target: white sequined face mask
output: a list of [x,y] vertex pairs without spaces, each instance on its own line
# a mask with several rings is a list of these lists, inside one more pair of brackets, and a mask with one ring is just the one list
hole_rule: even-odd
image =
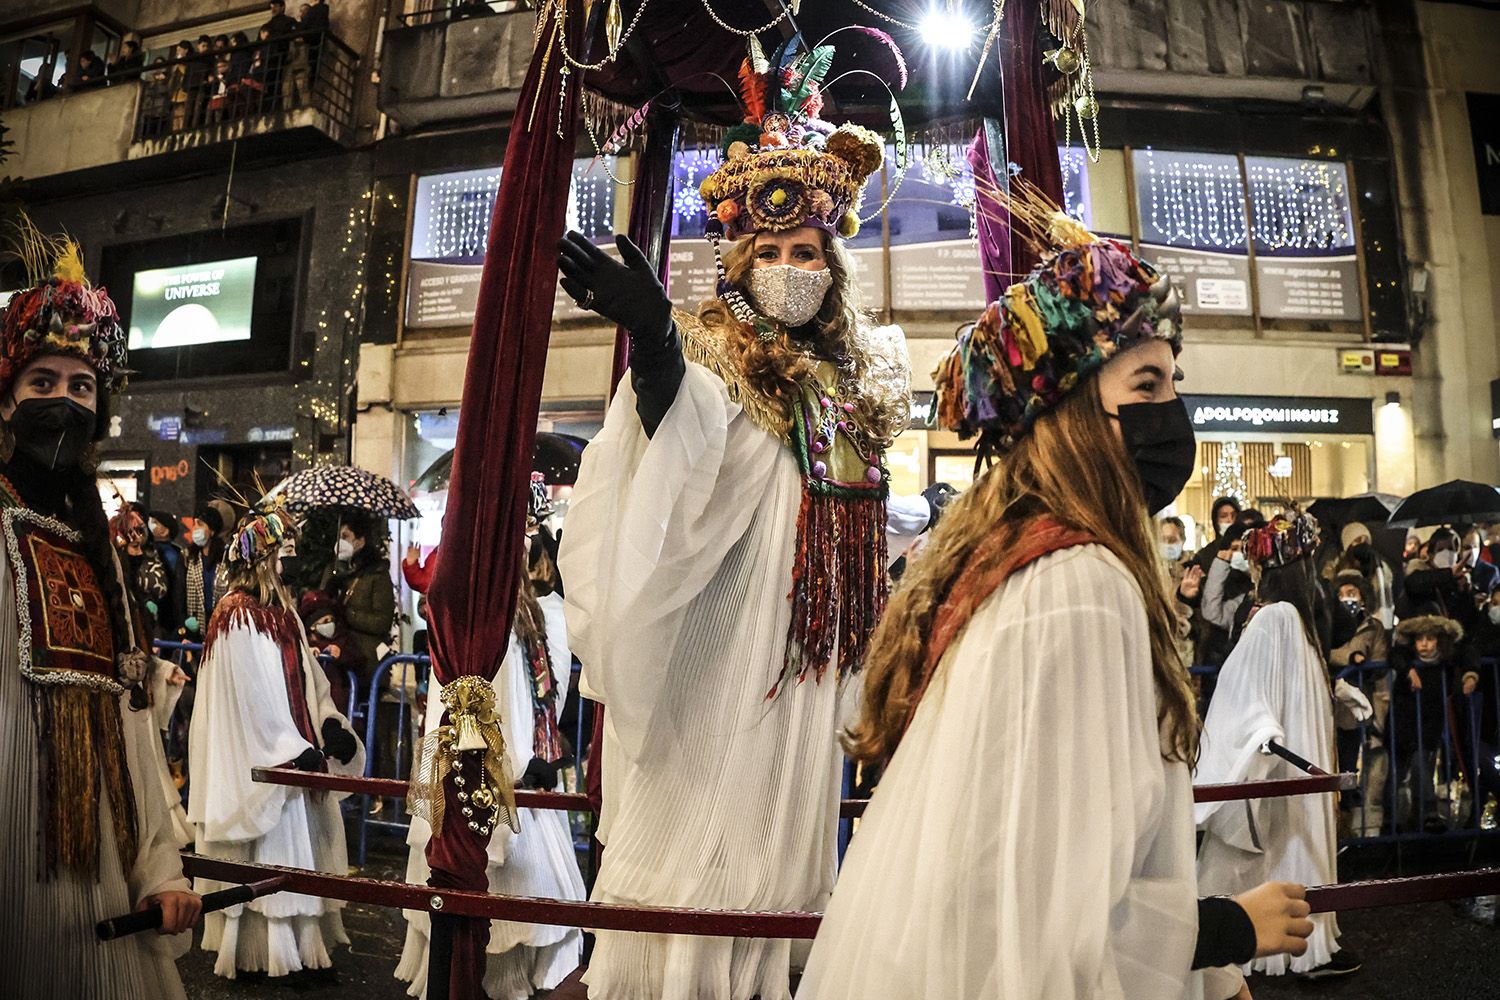
[[750,272],[748,293],[752,303],[762,315],[794,327],[802,325],[816,316],[833,281],[829,268],[810,270],[792,265],[774,265],[754,269]]

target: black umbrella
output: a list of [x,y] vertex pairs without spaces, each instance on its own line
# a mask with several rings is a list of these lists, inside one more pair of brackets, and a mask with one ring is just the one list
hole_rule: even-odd
[[1308,512],[1321,522],[1340,526],[1357,522],[1380,524],[1389,520],[1392,511],[1401,503],[1401,498],[1388,494],[1371,492],[1344,498],[1326,498],[1317,500],[1309,506]]
[[1464,480],[1453,480],[1442,485],[1418,491],[1405,499],[1390,516],[1389,525],[1400,529],[1428,525],[1453,524],[1468,524],[1478,521],[1500,521],[1500,491],[1493,486]]
[[[548,485],[571,485],[575,483],[583,450],[587,443],[585,439],[566,434],[547,432],[540,432],[536,435],[533,459],[533,471],[540,472]],[[426,493],[440,492],[447,489],[451,478],[453,451],[450,450],[434,461],[412,484],[412,491]]]

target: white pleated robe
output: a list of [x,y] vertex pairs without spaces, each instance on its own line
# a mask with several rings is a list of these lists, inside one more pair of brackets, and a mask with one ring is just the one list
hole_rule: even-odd
[[[514,833],[503,823],[494,831],[487,848],[489,889],[491,893],[578,901],[585,898],[586,890],[577,861],[567,812],[525,809],[519,811],[520,833]],[[582,956],[582,932],[573,928],[495,920],[491,924],[483,989],[492,1000],[526,1000],[539,990],[551,990],[578,967]],[[512,771],[519,778],[534,755],[534,717],[529,664],[521,643],[513,631],[507,655],[492,681]],[[408,929],[395,976],[410,983],[409,996],[425,998],[428,975],[430,919],[426,911],[403,910]],[[539,598],[546,624],[546,641],[557,685],[556,715],[561,719],[571,678],[571,661],[560,595]],[[431,872],[424,853],[432,833],[428,821],[413,815],[407,841],[409,849],[406,882],[426,885]],[[424,733],[440,725],[442,710],[439,685],[429,688]],[[462,817],[450,812],[446,822],[462,822]]]
[[[1290,603],[1276,603],[1257,610],[1222,669],[1203,728],[1196,780],[1204,784],[1296,777],[1301,773],[1280,758],[1259,752],[1261,745],[1272,739],[1328,772],[1337,772],[1334,739],[1333,702],[1326,668],[1305,634],[1301,618]],[[1197,820],[1204,833],[1198,864],[1201,890],[1206,894],[1235,894],[1271,880],[1317,885],[1336,882],[1336,795],[1327,793],[1197,805]],[[1314,930],[1307,953],[1297,958],[1282,955],[1253,961],[1245,969],[1274,975],[1307,971],[1328,962],[1339,949],[1335,914],[1313,915]]]
[[[199,671],[193,721],[189,736],[189,758],[192,776],[188,817],[197,830],[197,853],[227,860],[293,867],[342,875],[348,874],[347,844],[339,803],[347,795],[252,781],[252,768],[286,766],[311,745],[296,728],[289,707],[279,644],[241,615],[215,640]],[[273,976],[331,966],[330,946],[348,943],[340,915],[344,902],[283,891],[204,916],[203,949],[217,952],[214,972],[233,979],[237,971],[264,971]],[[333,703],[326,676],[302,638],[300,645],[304,692],[316,739],[325,720],[333,719],[352,733],[348,720]],[[365,751],[361,743],[347,765],[328,757],[329,773],[359,776],[364,773]],[[228,886],[217,880],[198,879],[194,888],[205,894]]]
[[[622,383],[600,432],[585,451],[563,535],[559,566],[566,582],[569,638],[583,665],[581,693],[604,704],[603,799],[598,838],[605,845],[592,899],[605,902],[749,910],[821,910],[834,884],[842,754],[836,739],[857,684],[841,684],[832,665],[821,682],[791,683],[773,699],[766,698],[783,669],[802,481],[792,450],[750,420],[714,374],[690,361],[676,398],[652,438],[644,435],[628,380]],[[788,1000],[792,941],[599,932],[586,979],[593,997],[625,1000]],[[925,502],[890,498],[891,552],[898,552],[928,521]]]
[[1050,554],[1018,572],[981,604],[944,657],[856,832],[797,995],[798,1000],[1192,1000],[1203,995],[1201,974],[1189,971],[1198,927],[1190,776],[1186,765],[1163,760],[1146,617],[1139,589],[1117,559],[1101,546],[1089,545]]
[[[159,778],[167,770],[155,711],[131,711],[128,694],[121,695],[121,716],[138,824],[138,855],[126,871],[120,866],[107,795],[100,800],[100,871],[93,879],[62,869],[44,882],[39,854],[39,783],[38,736],[27,683],[20,674],[17,599],[7,555],[0,544],[0,767],[4,778],[0,790],[0,878],[4,901],[0,908],[0,997],[42,1000],[176,1000],[185,996],[174,961],[191,946],[191,934],[166,937],[151,931],[100,944],[93,928],[99,920],[132,912],[142,899],[161,892],[191,888],[183,874],[169,800]],[[178,691],[164,682],[171,665],[159,660],[154,663],[151,690],[159,705]]]

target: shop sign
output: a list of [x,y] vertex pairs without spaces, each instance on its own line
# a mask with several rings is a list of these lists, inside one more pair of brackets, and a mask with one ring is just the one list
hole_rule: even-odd
[[1375,369],[1377,374],[1382,375],[1408,376],[1412,374],[1411,350],[1407,349],[1378,349],[1375,353]]
[[286,424],[281,426],[252,427],[247,434],[247,439],[250,443],[291,442],[295,437],[295,428]]
[[1361,301],[1357,258],[1353,253],[1341,256],[1313,257],[1257,257],[1256,268],[1261,316],[1267,318],[1358,322],[1361,318]]
[[158,428],[159,439],[163,441],[177,441],[181,434],[181,419],[176,417],[161,418]]
[[163,482],[175,482],[180,479],[185,479],[191,474],[191,466],[187,459],[183,459],[176,463],[169,465],[153,465],[150,470],[150,476],[153,485],[159,485]]
[[1219,395],[1183,395],[1183,399],[1195,430],[1202,432],[1284,432],[1314,434],[1373,434],[1372,399],[1363,397],[1278,397]]

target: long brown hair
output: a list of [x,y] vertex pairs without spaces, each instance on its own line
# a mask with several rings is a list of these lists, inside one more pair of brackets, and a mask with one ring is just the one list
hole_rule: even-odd
[[[1097,379],[1092,378],[1047,414],[968,491],[951,503],[919,559],[909,567],[870,643],[861,716],[844,738],[849,754],[865,761],[886,759],[895,751],[922,687],[926,644],[937,611],[987,535],[1000,533],[1002,544],[988,550],[1003,560],[1043,514],[1098,540],[1121,560],[1140,588],[1146,611],[1164,759],[1191,761],[1197,744],[1197,716],[1186,669],[1175,648],[1176,620],[1139,483],[1128,467],[1128,458],[1099,401]],[[1030,651],[1017,651],[1016,670],[1033,669]]]
[[[770,320],[781,335],[763,342],[755,332],[735,318],[721,297],[703,303],[697,315],[706,326],[723,331],[725,344],[751,386],[763,397],[773,400],[788,413],[800,395],[799,384],[815,371],[816,360],[791,341],[784,324]],[[818,331],[817,352],[825,361],[847,365],[855,384],[862,383],[870,361],[857,345],[855,334],[863,318],[858,299],[854,258],[839,240],[822,231],[823,250],[833,281],[814,320]],[[727,279],[736,289],[745,290],[755,259],[756,236],[750,235],[733,244],[723,255]],[[856,398],[856,422],[875,431],[876,444],[883,448],[900,428],[885,427],[888,422],[870,399]]]

